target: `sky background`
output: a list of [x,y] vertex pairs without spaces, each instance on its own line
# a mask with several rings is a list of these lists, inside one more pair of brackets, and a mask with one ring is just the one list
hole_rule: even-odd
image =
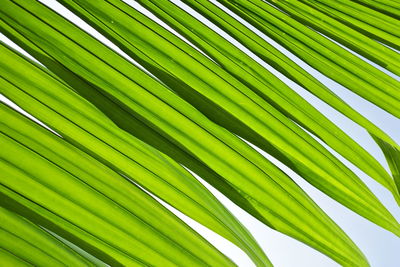
[[[398,255],[400,251],[400,238],[377,226],[342,206],[314,188],[303,179],[264,152],[259,150],[263,155],[275,163],[303,188],[311,197],[353,240],[365,254],[373,267],[398,267]],[[282,267],[288,267],[295,266],[299,267],[340,266],[327,257],[311,248],[291,238],[277,232],[260,223],[235,205],[229,200],[198,177],[238,218],[251,232],[265,251],[275,266]],[[312,74],[358,111],[382,129],[400,144],[400,120],[361,98],[313,69],[257,30],[244,22],[248,26]],[[387,164],[382,153],[379,148],[365,130],[342,115],[264,63],[242,46],[230,38],[224,33],[192,11],[189,11],[240,48],[249,54],[310,102],[381,162],[384,167],[388,169]],[[254,266],[246,255],[234,245],[170,207],[168,207],[205,237],[215,246],[240,266]],[[349,163],[336,153],[330,150],[337,156],[363,180],[395,217],[400,222],[400,210],[389,192],[376,182]],[[120,50],[85,23],[60,5],[54,0],[42,0],[42,2],[49,6],[90,33],[121,54],[126,55]],[[156,18],[145,12],[132,0],[125,1],[152,18],[159,22]],[[0,34],[0,40],[12,45],[9,40]],[[171,0],[186,9],[190,10],[178,0]],[[5,101],[4,97],[0,96],[0,100]],[[389,74],[399,80],[400,78]]]

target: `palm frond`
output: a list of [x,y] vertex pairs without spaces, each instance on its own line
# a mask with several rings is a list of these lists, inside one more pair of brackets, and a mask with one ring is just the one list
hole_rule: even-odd
[[[248,230],[186,168],[194,172],[259,221],[318,250],[344,266],[369,266],[367,259],[345,232],[282,170],[250,146],[246,141],[257,146],[295,172],[319,190],[368,220],[400,237],[400,224],[357,175],[333,153],[330,148],[390,191],[396,201],[400,204],[400,147],[392,138],[336,95],[330,89],[246,25],[251,25],[318,71],[396,117],[400,117],[400,83],[395,77],[400,74],[399,35],[398,31],[400,6],[394,0],[320,1],[221,0],[213,1],[185,0],[179,5],[169,0],[136,0],[138,4],[168,26],[163,26],[121,0],[90,1],[62,0],[58,1],[117,46],[126,56],[112,49],[42,3],[32,0],[6,0],[0,6],[0,31],[34,58],[36,62],[0,42],[0,93],[39,121],[44,127],[3,104],[0,105],[0,221],[0,262],[12,265],[97,265],[100,261],[113,266],[153,265],[158,266],[233,266],[232,261],[160,203],[159,199],[233,243],[245,252],[257,266],[273,266]],[[385,156],[391,173],[363,147],[284,82],[264,67],[263,62],[269,65],[365,129],[380,147]],[[195,11],[236,41],[232,43],[208,24],[196,18]],[[382,71],[359,56],[364,57],[387,71]]]

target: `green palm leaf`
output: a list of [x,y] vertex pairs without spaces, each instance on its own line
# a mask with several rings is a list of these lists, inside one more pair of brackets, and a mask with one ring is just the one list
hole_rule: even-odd
[[400,55],[388,47],[380,44],[347,26],[329,17],[329,16],[298,1],[294,3],[290,1],[283,1],[275,3],[275,5],[289,14],[298,21],[302,22],[347,47],[397,75],[400,75]]
[[[138,239],[136,242],[127,240],[121,244],[127,246],[132,245],[128,252],[131,257],[139,257],[141,262],[147,263],[156,262],[165,258],[170,258],[164,263],[169,265],[176,261],[182,260],[181,265],[185,262],[198,265],[216,252],[207,251],[207,245],[198,243],[191,232],[162,207],[139,189],[118,175],[100,164],[75,148],[62,143],[52,134],[15,114],[3,105],[2,112],[2,117],[6,123],[1,127],[4,148],[15,157],[7,157],[4,163],[15,167],[5,169],[15,174],[30,171],[26,164],[34,164],[36,169],[48,177],[43,181],[32,172],[26,173],[32,177],[37,177],[34,181],[40,181],[41,186],[45,186],[41,192],[40,186],[35,193],[40,196],[40,193],[54,195],[55,200],[60,198],[60,202],[64,204],[63,198],[68,199],[71,203],[92,212],[85,217],[89,222],[83,221],[73,214],[65,216],[83,228],[90,229],[98,228],[97,237],[102,238],[99,234],[101,229],[105,230],[105,222],[113,218],[112,223],[125,232],[136,231],[129,234]],[[127,253],[127,248],[118,247],[118,238],[128,237],[111,227],[108,231],[115,234],[115,238],[110,241],[112,245],[122,252]],[[7,182],[3,181],[7,187],[11,188],[15,191],[26,190],[26,186],[22,186],[18,181],[12,179]],[[31,155],[32,162],[25,160],[24,156],[27,149],[36,153],[46,160],[34,161],[35,156]],[[65,180],[58,180],[51,177],[59,177],[65,175],[50,175],[59,168],[71,178]],[[164,242],[172,243],[169,249],[157,247],[157,243],[161,244]],[[160,255],[155,258],[156,254],[146,249],[152,239],[152,249]],[[190,255],[192,250],[200,253],[205,248],[204,255]],[[171,261],[174,256],[184,252],[184,256]],[[19,164],[16,170],[14,161],[19,159],[24,162]],[[29,134],[35,134],[37,141],[33,141],[29,138]],[[54,183],[61,183],[63,190],[54,187]],[[71,190],[75,190],[79,197],[72,197]],[[151,233],[156,229],[159,234],[158,238]],[[49,207],[50,203],[41,202],[43,206]],[[91,194],[93,190],[97,191],[97,197]],[[137,247],[133,246],[138,242],[144,244]],[[104,202],[103,197],[108,199],[109,205]],[[112,212],[119,207],[120,211],[115,213]],[[92,217],[100,215],[100,220]],[[29,179],[24,179],[29,186]],[[216,259],[209,258],[213,263]],[[11,121],[13,128],[9,128]],[[32,200],[37,199],[32,195]],[[139,236],[141,232],[146,234]],[[9,138],[12,134],[13,139]]]
[[399,19],[400,19],[400,10],[399,12],[400,5],[398,2],[387,0],[376,1],[370,0],[355,0],[361,4],[376,10],[393,17]]
[[1,225],[0,229],[1,249],[16,256],[18,258],[33,265],[39,265],[50,264],[54,266],[63,266],[66,264],[76,266],[86,266],[91,264],[74,251],[70,249],[48,233],[42,229],[20,216],[1,207],[0,208],[0,219]]
[[317,1],[301,0],[306,4],[347,25],[357,31],[365,35],[377,40],[394,48],[399,50],[400,35],[398,32],[398,28],[400,25],[399,21],[384,14],[363,6],[352,1],[333,1],[327,5],[325,1]]
[[[254,177],[260,175],[256,182],[260,185],[256,186],[243,179],[233,179],[239,175],[224,176],[231,179],[227,181],[235,188],[240,189],[239,193],[254,206],[249,212],[271,226],[308,242],[320,249],[334,255],[338,259],[349,256],[339,256],[343,252],[336,252],[339,243],[354,251],[354,247],[343,233],[339,234],[339,230],[305,195],[298,187],[281,172],[266,161],[258,154],[238,139],[220,130],[214,130],[215,133],[225,137],[225,142],[229,142],[237,148],[242,148],[243,154],[247,154],[256,161],[263,164],[259,167],[249,165],[247,161],[241,160],[240,155],[226,148],[224,144],[214,141],[212,136],[202,135],[215,144],[214,147],[219,147],[219,152],[226,152],[225,157],[220,159],[214,157],[213,162],[206,157],[206,163],[212,162],[215,166],[216,160],[221,161],[225,159],[235,160],[241,164],[246,164],[249,170],[252,170]],[[113,168],[115,166],[125,174],[133,177],[137,170],[132,170],[131,166],[125,159],[109,149],[103,152],[104,146],[92,138],[89,143],[80,135],[71,136],[71,132],[68,128],[65,119],[58,123],[59,117],[54,118],[49,116],[50,112],[45,112],[45,107],[41,102],[51,106],[54,101],[51,96],[61,98],[52,108],[65,110],[66,105],[61,102],[76,103],[68,98],[69,93],[65,90],[54,93],[55,84],[56,80],[46,79],[51,85],[44,86],[44,82],[38,83],[33,87],[34,81],[43,80],[43,72],[39,69],[36,73],[29,69],[30,65],[13,56],[9,52],[9,58],[10,67],[2,66],[3,73],[7,74],[7,80],[3,79],[2,93],[19,105],[56,130],[72,140],[78,140],[85,143],[79,146],[87,149],[91,147],[105,159],[112,160]],[[281,177],[281,183],[285,182],[285,186],[281,186],[258,168],[262,168]],[[233,169],[224,167],[221,174],[239,172],[238,168],[231,165]],[[326,232],[326,240],[334,237],[335,241],[328,242],[329,250],[325,249],[327,241],[321,240],[322,231]],[[260,184],[261,176],[263,183],[268,182],[267,187],[276,189],[268,194],[263,189],[264,185]],[[41,98],[39,102],[27,94],[22,92],[23,88],[29,88],[29,93]],[[314,227],[320,225],[318,232],[303,222],[306,217]],[[77,120],[82,111],[73,113],[68,120]],[[293,230],[298,228],[299,223],[308,227],[297,232]],[[156,186],[144,186],[156,194]],[[175,206],[179,205],[181,201],[172,201],[171,204]],[[19,66],[19,74],[12,70],[15,66]],[[92,125],[87,120],[82,124],[87,127]],[[24,75],[28,70],[32,73],[28,78]],[[40,93],[39,89],[47,90],[47,94]],[[107,143],[114,144],[112,140],[108,138]],[[143,182],[148,182],[149,176],[147,175]],[[165,187],[159,192],[165,195]],[[183,198],[176,194],[172,197]],[[294,212],[298,213],[297,217],[293,217]],[[16,87],[13,83],[17,83],[21,87]],[[328,233],[332,231],[337,233],[333,235]],[[353,255],[358,252],[352,252],[348,255]],[[287,193],[294,197],[286,197]],[[101,133],[96,129],[97,136]],[[312,215],[315,211],[319,216]],[[207,121],[204,116],[203,124]],[[118,149],[125,149],[120,145]],[[308,240],[314,239],[318,239],[312,242]],[[77,103],[73,107],[79,107]],[[221,171],[219,165],[217,171]],[[293,205],[298,209],[293,209]],[[359,261],[363,261],[361,256]],[[197,132],[201,133],[200,128]],[[76,127],[73,131],[77,131]]]
[[[400,225],[373,193],[349,168],[328,150],[327,145],[389,190],[400,204],[400,146],[389,136],[333,93],[323,84],[235,17],[243,19],[317,70],[395,116],[400,116],[399,81],[354,55],[353,51],[398,76],[400,72],[398,48],[399,4],[388,0],[326,1],[321,0],[271,1],[252,0],[216,1],[182,0],[185,4],[204,16],[247,49],[240,48],[195,17],[193,11],[168,0],[135,1],[178,33],[171,31],[120,0],[90,1],[62,0],[58,1],[96,29],[131,58],[121,55],[38,1],[8,0],[0,4],[0,31],[39,62],[34,62],[4,44],[0,43],[0,94],[41,122],[35,122],[3,104],[0,107],[0,263],[14,266],[45,265],[178,266],[233,266],[233,262],[161,204],[158,198],[233,243],[245,252],[257,266],[273,266],[248,230],[184,167],[194,172],[259,221],[318,250],[344,266],[369,266],[367,259],[353,242],[289,176],[245,142],[254,144],[294,171],[318,189],[358,214],[400,237]],[[367,151],[313,106],[258,62],[250,52],[367,130],[385,155],[391,174]]]
[[197,0],[185,0],[184,2],[207,18],[222,29],[228,33],[247,48],[268,64],[272,66],[287,77],[302,86],[321,99],[369,131],[394,146],[399,146],[382,131],[339,98],[324,85],[281,52],[255,33],[225,12],[222,9],[210,2],[200,2]]
[[[156,5],[151,5],[145,0],[144,5],[154,12],[192,42],[203,48],[205,52],[222,65],[238,79],[240,79],[262,97],[298,123],[315,134],[372,177],[374,177],[394,193],[395,198],[399,198],[392,179],[380,165],[365,151],[336,126],[282,82],[276,78],[253,60],[220,36],[168,1],[157,1]],[[264,140],[262,135],[255,133],[255,137],[245,125],[234,123],[234,119],[226,120],[220,117],[221,108],[212,111],[209,105],[201,105],[198,98],[193,98],[191,94],[181,89],[180,85],[170,86],[205,114],[219,123],[261,147],[277,158],[282,158],[287,165],[293,165],[284,158],[292,155],[282,155],[269,147],[269,142],[280,150],[284,152],[270,140]],[[122,36],[139,36],[132,30],[124,31],[117,23],[107,23],[109,28]],[[257,104],[262,105],[267,110],[271,109],[268,105],[259,100]],[[131,25],[135,23],[127,18],[125,25]],[[114,16],[124,19],[124,13],[119,13]],[[110,21],[110,17],[103,17],[104,24]],[[112,14],[112,6],[103,8]],[[138,41],[131,40],[130,47]],[[189,50],[181,44],[180,49]],[[139,51],[145,51],[147,47],[142,47]],[[169,35],[165,34],[159,35],[163,38]],[[300,174],[304,174],[299,169],[295,168]],[[372,166],[376,166],[375,171],[371,170]],[[152,53],[148,53],[146,57],[151,57]],[[78,12],[83,9],[73,9]],[[155,29],[153,25],[147,28]],[[208,64],[209,68],[212,69],[212,65]],[[170,9],[170,15],[166,11]],[[145,32],[143,29],[137,32]],[[96,4],[97,9],[101,8]],[[131,13],[131,17],[136,17]],[[279,87],[279,91],[274,89]],[[214,114],[219,114],[217,118]],[[159,39],[158,43],[163,42]],[[126,37],[125,41],[130,39]]]
[[[222,3],[247,20],[260,30],[282,45],[316,69],[368,100],[397,117],[400,117],[399,108],[399,96],[398,92],[399,82],[393,78],[385,74],[354,55],[293,19],[264,2],[258,1],[236,1],[229,2],[220,0]],[[233,6],[233,2],[237,4]]]
[[[173,205],[184,213],[219,233],[246,250],[253,257],[261,262],[265,261],[265,256],[253,239],[248,233],[222,205],[195,179],[178,165],[160,153],[120,131],[104,118],[100,120],[102,114],[98,112],[71,92],[67,88],[56,90],[60,85],[51,80],[49,75],[48,82],[47,96],[57,96],[56,101],[42,95],[42,100],[55,109],[51,111],[58,113],[45,116],[37,112],[40,106],[39,102],[23,93],[14,85],[10,83],[11,79],[2,81],[3,88],[2,93],[13,99],[23,107],[28,105],[27,110],[58,131],[67,140],[79,147],[83,148],[96,158],[109,164],[109,166],[120,171],[154,193],[167,202]],[[80,173],[79,165],[85,166],[85,175],[96,175],[96,167],[92,167],[88,173],[87,169],[89,164],[83,162],[73,163],[64,162],[69,158],[77,158],[73,154],[66,156],[68,147],[59,145],[55,140],[49,139],[51,134],[45,134],[26,126],[14,129],[8,127],[17,127],[17,118],[9,118],[7,130],[12,132],[8,134],[16,138],[22,138],[30,147],[34,146],[36,151],[45,151],[47,158],[51,155],[63,161],[57,165],[64,166],[69,166]],[[110,187],[114,187],[114,193],[109,197],[114,200],[119,199],[117,192],[129,189],[130,183],[122,183],[119,187],[115,187],[115,182],[109,177],[104,179],[103,191]],[[44,83],[46,78],[39,70],[29,70],[29,63],[25,61],[25,65],[18,65],[23,60],[21,59],[8,61],[15,66],[19,66],[20,71],[26,70],[31,72],[31,77],[35,77]],[[34,143],[27,137],[34,132],[41,143],[48,144],[49,148],[38,147],[38,143]],[[26,92],[38,96],[31,84],[25,84],[24,88],[30,88]],[[107,140],[108,147],[102,144],[101,140]],[[65,103],[73,104],[74,109],[70,108]],[[61,159],[53,153],[63,154]],[[77,112],[87,117],[77,117]],[[95,130],[97,136],[89,135]],[[11,80],[22,85],[22,81]],[[95,122],[103,124],[104,129]],[[44,110],[47,106],[42,106],[40,110]],[[127,207],[126,203],[122,202],[123,207]],[[114,132],[114,136],[106,133]],[[126,192],[127,196],[133,192]],[[133,164],[138,166],[127,167]],[[5,122],[7,117],[3,115]],[[77,144],[76,140],[80,140]]]

